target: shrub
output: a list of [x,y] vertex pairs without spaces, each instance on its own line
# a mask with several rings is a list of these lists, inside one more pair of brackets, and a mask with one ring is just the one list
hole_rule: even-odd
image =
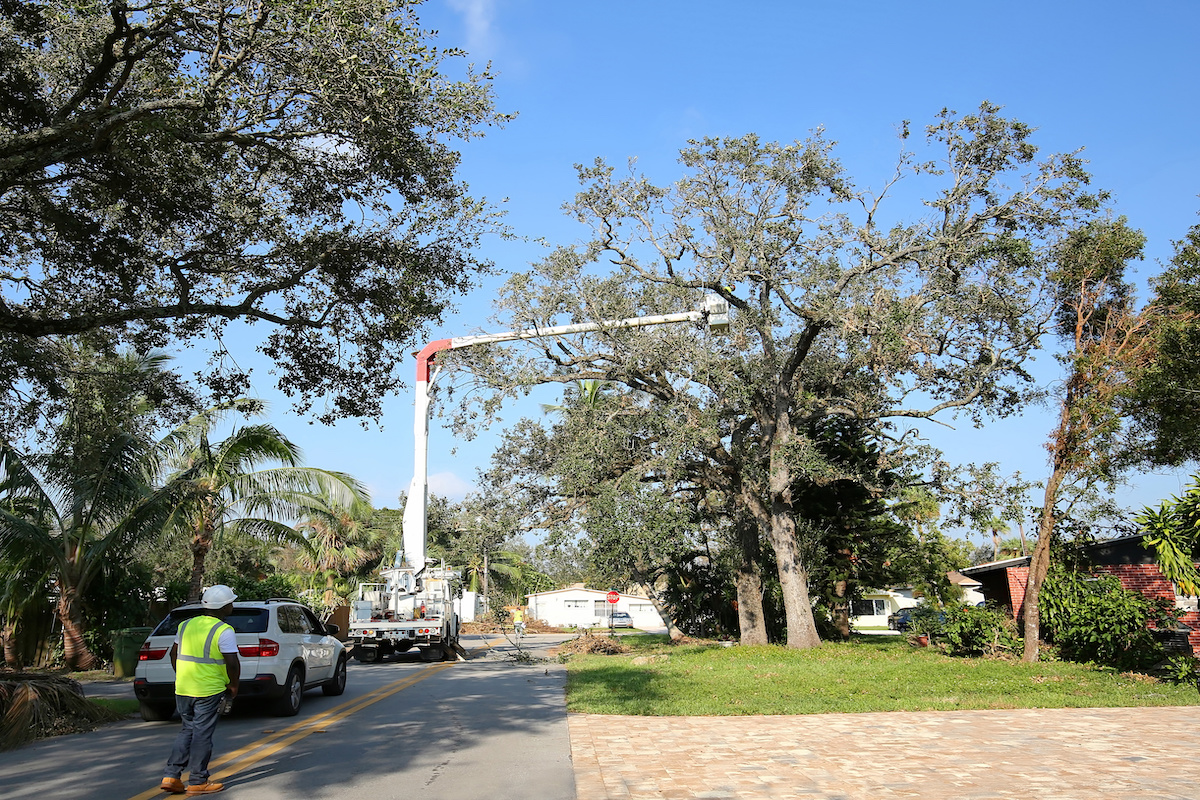
[[1139,593],[1126,590],[1115,576],[1098,576],[1052,567],[1043,588],[1041,602],[1044,635],[1054,643],[1064,659],[1081,662],[1090,662],[1122,669],[1143,669],[1163,659],[1163,650],[1147,626],[1153,621],[1157,624],[1170,624],[1170,615]]
[[1022,647],[1015,622],[1010,615],[998,609],[977,607],[961,607],[947,610],[944,626],[944,640],[952,655],[997,657],[1017,652]]
[[918,636],[923,634],[929,636],[931,640],[936,637],[941,637],[944,633],[944,626],[945,612],[931,604],[922,603],[913,608],[911,619],[908,630],[909,634]]
[[221,583],[231,586],[240,601],[260,601],[278,597],[297,598],[300,593],[296,584],[289,576],[276,574],[263,577],[236,574],[225,570],[219,570],[205,580],[205,585],[213,585]]
[[1200,686],[1197,682],[1197,676],[1198,662],[1195,656],[1182,653],[1175,653],[1168,657],[1158,673],[1160,678],[1175,684],[1187,684]]

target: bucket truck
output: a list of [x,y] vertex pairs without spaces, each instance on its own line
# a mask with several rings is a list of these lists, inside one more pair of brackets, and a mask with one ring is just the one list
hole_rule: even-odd
[[382,583],[361,583],[351,610],[349,636],[356,659],[370,661],[419,646],[423,659],[433,661],[465,655],[458,640],[459,620],[453,604],[453,573],[442,567],[434,569],[426,556],[428,435],[433,386],[439,370],[434,364],[438,352],[491,343],[689,322],[704,324],[712,331],[723,332],[729,328],[729,304],[720,294],[706,295],[703,308],[686,312],[458,337],[430,342],[417,355],[414,439],[414,473],[403,516],[403,549],[397,556],[392,568],[381,571]]

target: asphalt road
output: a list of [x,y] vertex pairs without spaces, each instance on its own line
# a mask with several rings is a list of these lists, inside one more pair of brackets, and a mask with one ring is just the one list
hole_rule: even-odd
[[[564,701],[565,670],[554,661],[517,662],[513,646],[501,637],[464,637],[465,646],[479,654],[468,662],[423,663],[412,653],[378,664],[350,664],[346,692],[340,697],[325,697],[319,689],[307,692],[298,717],[275,718],[260,708],[240,708],[218,724],[212,776],[228,785],[223,795],[248,800],[288,798],[475,800],[525,800],[535,798],[573,800],[575,792]],[[178,725],[129,720],[90,733],[52,738],[0,755],[0,795],[8,800],[31,798],[88,798],[92,800],[145,800],[167,796],[156,789]],[[528,637],[526,647],[535,658],[562,637]],[[127,685],[89,687],[89,694],[133,693]]]

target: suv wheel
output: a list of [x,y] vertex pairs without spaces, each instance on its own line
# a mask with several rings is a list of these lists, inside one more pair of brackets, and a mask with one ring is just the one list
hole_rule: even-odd
[[145,701],[139,701],[139,706],[140,714],[143,720],[149,722],[170,721],[175,710],[174,704]]
[[339,658],[334,674],[330,681],[326,682],[322,687],[323,694],[327,696],[340,696],[345,690],[347,674],[347,660],[344,658]]
[[275,702],[275,713],[279,716],[295,716],[301,708],[303,693],[303,670],[298,666],[293,666],[290,670],[284,688],[284,694]]

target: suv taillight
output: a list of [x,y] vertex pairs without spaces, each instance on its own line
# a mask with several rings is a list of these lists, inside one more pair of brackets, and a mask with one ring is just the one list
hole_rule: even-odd
[[272,640],[261,637],[255,645],[239,645],[238,649],[241,656],[248,658],[257,658],[272,657],[278,655],[280,650],[280,645],[276,642]]
[[151,648],[149,640],[141,646],[138,656],[139,661],[149,661],[160,660],[166,656],[169,648]]

